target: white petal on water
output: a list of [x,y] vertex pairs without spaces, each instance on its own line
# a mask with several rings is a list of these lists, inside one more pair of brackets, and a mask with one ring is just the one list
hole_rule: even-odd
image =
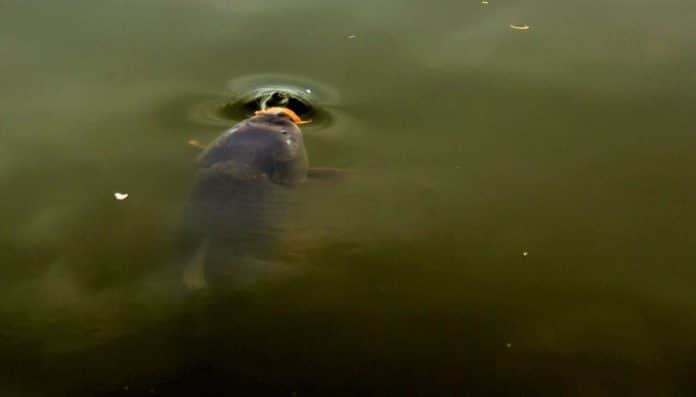
[[120,201],[127,199],[129,195],[130,194],[126,193],[115,192],[114,195],[115,198]]
[[351,34],[347,36],[349,39],[353,39],[357,38],[357,36],[353,34]]

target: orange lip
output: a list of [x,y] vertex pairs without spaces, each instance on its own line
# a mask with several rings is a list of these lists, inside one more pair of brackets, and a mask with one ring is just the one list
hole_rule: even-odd
[[281,113],[287,115],[295,124],[299,125],[306,124],[312,122],[309,120],[303,121],[295,112],[290,109],[282,107],[272,107],[265,109],[256,111],[254,115],[271,114],[277,114]]

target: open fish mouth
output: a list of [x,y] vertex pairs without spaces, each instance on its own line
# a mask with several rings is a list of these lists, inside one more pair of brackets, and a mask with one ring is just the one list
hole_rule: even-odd
[[223,106],[223,110],[234,111],[235,106],[252,111],[264,110],[273,107],[284,107],[289,109],[302,118],[309,118],[313,117],[317,110],[310,96],[311,88],[309,93],[298,88],[294,87],[261,87],[245,94]]
[[192,110],[192,116],[197,121],[213,125],[228,125],[245,119],[253,115],[258,111],[274,107],[283,107],[289,109],[303,120],[312,120],[311,128],[315,129],[325,127],[333,122],[332,112],[327,109],[337,104],[337,96],[333,90],[319,83],[301,78],[279,74],[261,74],[259,75],[246,76],[230,81],[227,85],[227,91],[218,99],[214,99],[198,103]]

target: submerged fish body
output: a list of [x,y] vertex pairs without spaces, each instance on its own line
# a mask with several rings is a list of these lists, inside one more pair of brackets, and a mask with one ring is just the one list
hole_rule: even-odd
[[[294,120],[282,112],[276,113],[271,112],[257,115],[240,123],[217,138],[199,157],[196,179],[183,215],[181,244],[189,280],[183,281],[191,287],[240,285],[255,281],[260,275],[277,270],[269,256],[269,249],[281,231],[286,212],[293,196],[292,187],[304,181],[307,175],[308,163],[301,132]],[[203,277],[192,275],[192,267],[203,273]]]

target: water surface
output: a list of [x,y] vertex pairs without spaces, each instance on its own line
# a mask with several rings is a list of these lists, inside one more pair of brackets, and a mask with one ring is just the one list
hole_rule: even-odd
[[[252,391],[255,395],[402,393],[477,395],[695,395],[696,345],[694,205],[696,166],[693,106],[696,100],[695,4],[678,0],[593,2],[579,1],[399,2],[297,1],[237,2],[229,0],[69,1],[0,0],[0,218],[0,327],[0,392],[4,395],[196,395]],[[295,270],[222,297],[181,298],[169,286],[177,223],[194,177],[196,150],[185,143],[191,139],[209,143],[226,127],[196,115],[200,105],[223,100],[236,80],[271,74],[331,92],[324,105],[332,122],[304,128],[311,164],[352,169],[350,181],[309,187],[297,193],[301,203],[284,222],[286,233],[276,257]],[[115,201],[114,192],[128,192],[128,200]],[[510,29],[510,24],[531,26],[525,31]]]

